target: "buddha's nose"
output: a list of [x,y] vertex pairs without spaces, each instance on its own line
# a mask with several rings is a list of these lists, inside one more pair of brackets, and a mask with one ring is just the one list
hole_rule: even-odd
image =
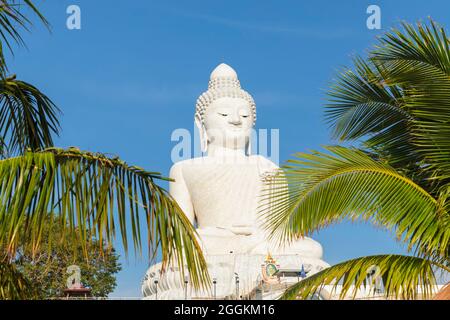
[[235,125],[240,125],[242,123],[240,118],[239,114],[235,113],[234,112],[230,118],[229,123]]

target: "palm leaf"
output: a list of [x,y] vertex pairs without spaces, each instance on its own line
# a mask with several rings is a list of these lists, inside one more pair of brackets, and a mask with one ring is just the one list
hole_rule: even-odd
[[359,138],[371,133],[377,132],[387,127],[394,125],[400,121],[405,120],[412,119],[412,116],[402,109],[400,98],[401,94],[384,85],[385,80],[375,68],[357,56],[354,60],[355,70],[344,69],[332,85],[327,93],[330,102],[327,106],[325,115],[327,121],[333,125],[333,137],[342,140],[350,140]]
[[293,298],[299,295],[304,298],[320,289],[322,285],[343,282],[342,298],[350,289],[352,284],[362,285],[366,278],[365,272],[372,264],[381,267],[386,294],[404,298],[417,298],[417,286],[425,287],[425,295],[429,296],[434,277],[431,264],[449,272],[450,195],[450,77],[450,42],[444,30],[431,20],[429,26],[419,23],[415,26],[404,22],[403,30],[393,29],[382,37],[365,62],[360,57],[354,60],[354,69],[344,69],[330,88],[326,117],[333,129],[333,137],[343,140],[361,139],[365,151],[328,146],[329,153],[299,154],[271,181],[262,200],[263,217],[267,218],[266,226],[279,241],[286,242],[347,218],[368,220],[394,231],[397,238],[407,243],[409,251],[413,248],[424,258],[393,256],[366,257],[349,261],[327,269],[303,281],[286,293],[285,297]]
[[209,279],[205,262],[195,236],[195,232],[191,224],[177,204],[155,181],[166,179],[158,173],[146,171],[138,167],[129,166],[118,158],[109,158],[104,155],[84,152],[72,148],[68,150],[56,149],[47,149],[41,152],[27,152],[25,155],[0,161],[0,243],[10,255],[15,253],[18,247],[25,244],[34,252],[39,251],[45,217],[50,212],[55,212],[62,229],[72,234],[74,243],[80,243],[85,247],[91,239],[87,234],[91,234],[102,243],[103,239],[110,246],[119,228],[126,253],[129,247],[127,230],[131,230],[134,251],[140,253],[142,249],[140,219],[146,219],[148,237],[147,241],[150,258],[154,261],[159,250],[161,250],[163,266],[174,261],[179,265],[183,277],[186,271],[184,266],[187,264],[192,283],[197,287],[206,283]]
[[395,164],[399,164],[416,156],[415,146],[411,144],[408,126],[414,118],[403,105],[403,94],[400,87],[393,85],[386,85],[387,81],[379,67],[370,61],[366,62],[358,57],[354,59],[355,70],[344,69],[332,85],[327,93],[329,102],[326,107],[325,116],[327,121],[332,127],[332,137],[342,141],[366,138],[365,146],[382,154],[386,154],[385,150],[389,151],[390,161]]
[[[378,255],[358,258],[337,264],[307,278],[292,286],[285,291],[281,299],[306,299],[313,294],[321,291],[325,285],[330,285],[334,290],[339,286],[343,286],[338,297],[342,300],[350,295],[355,299],[358,289],[366,289],[369,293],[373,295],[377,294],[375,288],[384,289],[382,295],[388,298],[405,299],[430,298],[433,294],[433,287],[436,283],[433,268],[433,264],[428,260],[412,256],[392,255]],[[377,273],[378,277],[370,277],[369,274],[375,270]]]
[[[403,30],[393,29],[380,38],[380,42],[370,53],[366,62],[360,58],[354,59],[355,70],[345,69],[332,85],[328,93],[330,102],[326,110],[326,118],[333,127],[333,136],[342,140],[362,139],[364,147],[377,153],[397,168],[414,165],[420,165],[436,178],[450,179],[450,168],[447,160],[450,156],[450,133],[448,129],[450,121],[450,49],[449,40],[444,29],[431,20],[429,26],[419,23],[415,26],[403,22]],[[423,163],[431,166],[423,167]]]
[[326,147],[331,154],[315,152],[311,154],[298,154],[296,159],[291,160],[282,169],[279,175],[270,181],[261,200],[261,212],[267,229],[271,230],[271,236],[282,243],[311,233],[334,223],[347,219],[355,220],[362,219],[394,231],[397,237],[407,243],[409,251],[414,248],[422,254],[445,256],[448,251],[450,235],[447,194],[439,202],[422,188],[384,163],[378,162],[359,150],[340,147]]
[[21,28],[27,32],[32,24],[31,20],[21,12],[26,8],[33,12],[46,27],[49,27],[49,23],[33,3],[31,0],[21,0],[17,1],[13,0],[1,0],[0,3],[0,78],[4,78],[7,69],[3,51],[4,53],[2,42],[4,42],[11,52],[13,52],[12,43],[15,43],[19,45],[24,45],[23,39],[20,33]]
[[380,43],[376,45],[371,54],[373,58],[379,61],[408,61],[426,66],[434,67],[446,75],[450,75],[450,59],[449,40],[443,28],[439,27],[437,23],[430,19],[430,26],[419,23],[415,26],[406,22],[402,23],[403,30],[394,28],[379,39]]
[[49,98],[35,87],[25,82],[17,80],[13,77],[0,80],[0,138],[4,145],[3,151],[4,156],[11,154],[18,153],[23,154],[27,149],[38,150],[53,146],[52,134],[58,134],[59,130],[59,123],[57,117],[59,110]]
[[434,178],[450,179],[450,165],[448,160],[450,156],[450,51],[450,42],[444,30],[431,20],[430,26],[419,23],[416,28],[412,25],[403,23],[403,31],[395,29],[380,39],[380,43],[371,54],[373,60],[381,66],[384,76],[391,85],[402,86],[404,94],[404,107],[414,118],[410,127],[413,143],[421,154],[426,163],[432,165],[427,169],[435,171]]

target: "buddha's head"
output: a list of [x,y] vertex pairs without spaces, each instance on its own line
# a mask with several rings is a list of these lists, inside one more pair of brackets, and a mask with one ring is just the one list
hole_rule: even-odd
[[256,121],[256,107],[253,99],[246,91],[242,90],[236,72],[229,66],[222,63],[211,73],[208,90],[199,97],[196,104],[195,123],[199,130],[202,147],[202,151],[206,152],[208,146],[213,144],[219,146],[228,148],[239,149],[249,148],[251,131]]

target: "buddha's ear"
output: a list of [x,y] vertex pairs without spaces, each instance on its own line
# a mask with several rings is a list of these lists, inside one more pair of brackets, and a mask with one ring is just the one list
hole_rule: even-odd
[[199,117],[197,116],[195,116],[195,124],[199,132],[200,137],[201,149],[202,152],[205,153],[207,152],[208,140],[206,129],[203,123]]

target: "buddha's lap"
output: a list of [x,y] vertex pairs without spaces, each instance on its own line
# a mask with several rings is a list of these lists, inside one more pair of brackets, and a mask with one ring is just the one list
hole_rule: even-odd
[[199,234],[201,243],[206,254],[228,254],[231,252],[237,254],[241,253],[256,254],[290,254],[301,255],[307,257],[321,259],[323,252],[322,246],[316,241],[310,238],[306,237],[295,240],[290,243],[282,245],[278,245],[274,242],[269,242],[262,232],[256,233],[249,235],[242,235],[236,234],[228,229],[215,227],[197,228],[197,233]]

